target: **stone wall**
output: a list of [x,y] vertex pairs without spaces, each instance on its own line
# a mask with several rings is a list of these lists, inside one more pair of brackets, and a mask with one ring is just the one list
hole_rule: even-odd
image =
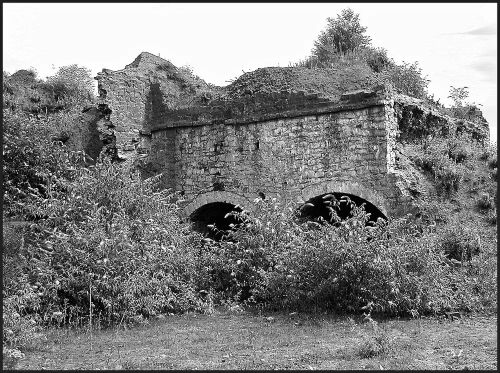
[[351,193],[354,184],[359,192],[362,188],[371,197],[370,201],[382,210],[392,210],[398,203],[402,193],[396,189],[391,174],[394,164],[395,123],[393,110],[390,105],[380,104],[373,106],[352,110],[242,124],[237,123],[164,128],[152,132],[152,151],[149,159],[162,174],[163,187],[184,192],[184,198],[189,202],[209,192],[223,191],[244,197],[250,202],[262,192],[265,196],[288,195],[297,200],[308,198],[303,192],[316,184],[319,193],[325,183],[343,185],[345,190],[323,191]]
[[111,75],[105,70],[98,75],[98,86],[100,95],[101,105],[105,105],[112,110],[112,124],[110,124],[114,130],[119,158],[126,159],[135,154],[136,151],[140,152],[142,136],[139,134],[145,125],[146,99],[148,95],[150,82],[148,77],[137,75],[130,71],[115,72]]
[[484,140],[487,135],[487,123],[458,122],[423,101],[396,94],[388,87],[382,86],[365,71],[280,68],[264,68],[245,74],[228,87],[216,87],[208,84],[185,69],[179,69],[167,61],[148,53],[141,53],[133,63],[118,71],[105,70],[96,77],[100,94],[99,110],[104,118],[97,123],[109,153],[115,152],[118,159],[132,161],[143,173],[143,177],[161,174],[162,186],[183,194],[185,215],[204,205],[213,202],[226,202],[251,206],[254,198],[265,196],[286,195],[298,201],[305,201],[323,193],[342,192],[358,196],[372,203],[388,216],[396,216],[411,211],[412,189],[419,174],[410,163],[397,162],[398,142],[441,133],[453,134],[465,130]]
[[110,120],[107,126],[113,131],[116,138],[116,144],[117,156],[122,160],[136,160],[137,157],[145,156],[149,153],[150,128],[166,110],[176,110],[190,104],[193,96],[210,89],[207,84],[187,71],[177,68],[168,61],[143,51],[134,61],[121,70],[115,71],[105,69],[94,78],[98,81],[99,103],[101,110],[110,110]]

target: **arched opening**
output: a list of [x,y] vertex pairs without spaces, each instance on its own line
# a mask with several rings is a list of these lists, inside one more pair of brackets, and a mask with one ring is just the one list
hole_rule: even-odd
[[[345,196],[358,207],[364,204],[365,211],[370,214],[367,225],[371,225],[376,222],[380,218],[387,220],[387,218],[381,210],[368,201],[358,196],[352,194],[339,192],[333,192],[331,193],[325,193],[309,199],[306,203],[301,206],[299,214],[300,218],[304,220],[311,220],[315,221],[320,220],[331,222],[331,207],[335,211],[340,219],[344,220],[351,216],[353,206],[341,197]],[[334,203],[336,199],[339,203]]]
[[236,225],[242,222],[241,220],[234,216],[229,214],[234,211],[241,212],[241,208],[231,203],[223,202],[211,202],[200,207],[191,214],[190,219],[193,225],[193,229],[203,234],[206,237],[218,241],[222,240],[232,228],[232,224]]

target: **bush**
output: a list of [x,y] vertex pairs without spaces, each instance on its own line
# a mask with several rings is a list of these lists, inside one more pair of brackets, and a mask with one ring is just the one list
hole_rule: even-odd
[[[245,216],[247,223],[231,234],[232,242],[212,243],[206,250],[203,261],[209,275],[222,280],[217,290],[225,296],[236,296],[272,309],[297,309],[304,310],[319,309],[340,312],[357,312],[368,304],[377,312],[402,315],[433,314],[452,309],[470,309],[482,306],[481,295],[467,293],[472,285],[467,282],[467,274],[456,270],[449,262],[439,245],[440,237],[409,221],[403,220],[395,221],[386,226],[381,223],[373,229],[366,229],[367,216],[362,209],[356,209],[354,215],[337,226],[308,222],[300,223],[296,220],[292,209],[284,203],[260,201],[251,216]],[[217,283],[211,280],[206,286]]]
[[422,71],[417,62],[411,64],[405,62],[401,65],[394,64],[391,68],[385,70],[383,75],[385,79],[393,85],[397,91],[403,94],[414,97],[424,99],[427,97],[427,88],[430,81],[425,77],[422,76]]
[[345,54],[370,45],[371,40],[369,36],[365,35],[366,28],[360,24],[359,15],[355,13],[352,9],[347,8],[342,10],[340,14],[334,19],[329,17],[327,19],[328,24],[325,30],[321,32],[314,44],[314,48],[312,52],[312,57],[319,62],[320,67],[325,67],[337,56],[341,56]]
[[36,115],[54,113],[61,111],[70,109],[77,106],[81,109],[86,106],[93,103],[94,99],[94,81],[88,69],[74,65],[61,67],[55,75],[50,77],[45,81],[36,78],[36,71],[28,70],[20,70],[10,76],[4,72],[3,91],[3,107],[11,111],[29,113]]
[[490,159],[490,161],[488,163],[488,167],[492,169],[496,169],[497,167],[497,158],[495,154],[494,158]]
[[497,212],[496,208],[489,210],[487,214],[487,218],[488,222],[492,225],[496,225],[497,223]]
[[442,235],[441,242],[441,248],[448,259],[453,259],[460,262],[471,261],[473,255],[479,255],[481,248],[479,238],[479,236],[473,234],[470,230],[464,229],[456,229],[454,227],[451,229],[445,230]]
[[457,163],[449,157],[447,150],[442,148],[439,143],[435,143],[426,147],[426,149],[421,153],[419,152],[412,157],[416,164],[432,174],[435,179],[437,191],[442,194],[449,195],[458,190],[465,174],[465,170],[463,165]]
[[462,134],[457,136],[448,138],[439,136],[424,140],[421,145],[414,146],[410,146],[411,158],[415,163],[433,176],[436,182],[436,188],[440,194],[448,195],[458,191],[466,174],[469,174],[471,169],[476,170],[479,166],[476,159],[476,154],[481,154],[482,146],[473,140],[466,134]]
[[182,312],[188,310],[203,310],[206,304],[195,290],[196,264],[195,254],[200,242],[200,237],[187,231],[188,226],[181,226],[177,214],[177,207],[168,193],[155,191],[154,180],[142,181],[138,174],[130,174],[119,165],[104,162],[88,169],[78,170],[74,180],[68,183],[67,190],[61,198],[52,198],[43,205],[47,218],[40,222],[40,230],[46,233],[35,243],[27,246],[20,256],[24,273],[29,273],[29,284],[36,284],[41,303],[36,312],[44,322],[51,322],[53,313],[62,313],[65,322],[80,323],[88,321],[91,303],[93,314],[105,322],[131,320],[138,315],[148,316],[164,312]]
[[366,56],[365,60],[369,67],[376,73],[380,73],[388,69],[394,68],[395,65],[393,59],[389,58],[386,50],[382,48],[366,48],[365,50]]
[[[38,321],[39,321],[37,314],[32,311],[36,311],[39,305],[39,296],[34,288],[28,282],[27,275],[21,275],[13,282],[6,281],[6,278],[4,274],[3,291],[3,312],[2,316],[3,322],[3,364],[5,369],[14,369],[19,360],[25,355],[20,351],[32,345],[43,337]],[[12,263],[6,260],[4,255],[4,268]]]
[[36,288],[31,286],[28,282],[27,275],[23,275],[18,278],[15,291],[11,291],[12,284],[7,284],[7,290],[8,296],[3,298],[3,340],[4,346],[19,348],[23,348],[32,343],[35,339],[40,337],[36,314],[29,314],[30,311],[35,310],[39,307],[39,296],[36,291]]
[[482,210],[491,210],[495,208],[495,203],[493,198],[487,193],[483,193],[479,200],[477,202],[478,207]]
[[477,147],[474,147],[472,140],[465,135],[458,136],[452,137],[447,140],[448,157],[457,163],[462,163],[473,158],[476,151],[477,151]]
[[3,157],[4,193],[4,215],[11,216],[29,217],[33,218],[40,217],[39,204],[52,194],[65,188],[64,179],[70,177],[76,162],[81,155],[77,152],[72,153],[58,142],[52,140],[59,131],[51,119],[39,120],[21,113],[13,113],[4,109],[4,150]]
[[62,103],[65,107],[77,105],[82,106],[92,103],[94,96],[94,80],[89,69],[73,64],[74,65],[63,66],[59,68],[55,75],[48,77],[44,88],[51,92],[52,96],[56,102]]

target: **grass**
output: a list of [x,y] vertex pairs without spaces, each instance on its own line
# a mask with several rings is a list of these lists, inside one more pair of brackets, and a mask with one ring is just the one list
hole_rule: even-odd
[[[467,317],[451,320],[434,318],[409,320],[379,320],[376,330],[372,324],[343,317],[335,317],[330,315],[272,314],[261,315],[247,311],[238,313],[217,311],[211,315],[189,314],[178,316],[168,316],[129,328],[118,328],[96,331],[92,333],[65,329],[51,329],[47,335],[47,339],[25,352],[26,357],[19,361],[17,369],[131,369],[135,370],[194,369],[497,369],[497,345],[496,316]],[[383,350],[372,351],[372,342],[383,341]]]

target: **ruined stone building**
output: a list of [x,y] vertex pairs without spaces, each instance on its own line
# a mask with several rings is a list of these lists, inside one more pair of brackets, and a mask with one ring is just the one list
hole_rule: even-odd
[[[409,136],[424,136],[432,131],[457,131],[463,123],[449,118],[418,100],[397,94],[365,72],[327,69],[285,68],[264,68],[245,74],[226,87],[218,87],[208,84],[185,69],[176,67],[167,61],[148,53],[141,53],[132,63],[117,72],[105,69],[96,77],[98,82],[100,119],[97,125],[107,151],[119,159],[140,168],[144,176],[161,175],[162,186],[181,193],[183,200],[183,215],[194,220],[210,221],[224,215],[237,205],[251,211],[255,199],[279,196],[290,198],[300,205],[329,193],[349,196],[356,202],[364,202],[374,216],[399,216],[412,210],[413,201],[425,194],[425,183],[420,171],[409,164],[399,150],[399,143]],[[467,123],[467,129],[485,139],[488,135],[488,126]]]

